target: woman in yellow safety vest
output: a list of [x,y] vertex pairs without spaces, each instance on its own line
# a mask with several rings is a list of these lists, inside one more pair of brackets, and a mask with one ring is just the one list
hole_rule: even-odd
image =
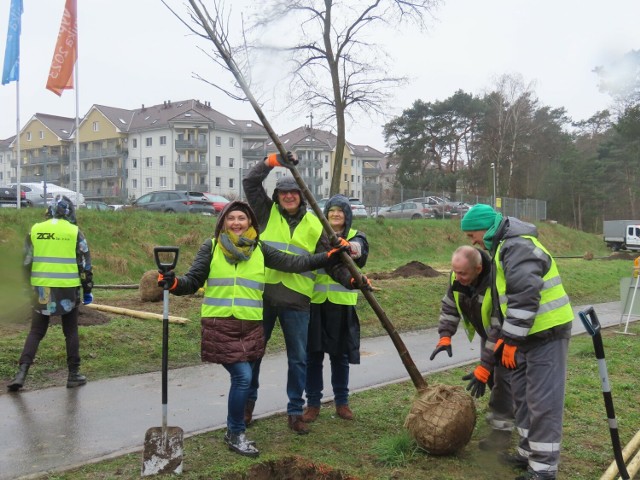
[[[311,299],[311,312],[308,336],[306,393],[307,405],[302,420],[307,423],[315,421],[319,415],[323,388],[323,362],[325,353],[329,354],[331,369],[331,379],[337,416],[346,420],[353,420],[353,415],[348,402],[349,363],[360,364],[360,326],[355,307],[358,296],[358,290],[349,289],[338,283],[323,271],[319,269]],[[348,241],[351,256],[359,267],[365,267],[369,249],[365,234],[352,228],[352,210],[348,198],[342,195],[335,195],[326,202],[323,212],[336,235]]]
[[265,280],[265,267],[297,273],[324,267],[330,269],[339,262],[339,249],[313,255],[288,255],[260,241],[256,227],[258,223],[253,210],[245,202],[235,201],[229,203],[219,215],[213,239],[207,239],[201,246],[189,270],[184,276],[176,277],[175,272],[160,273],[158,280],[159,285],[169,284],[171,294],[180,295],[193,294],[204,285],[204,297],[201,309],[202,336],[201,341],[202,361],[221,364],[229,372],[231,382],[228,399],[227,430],[223,439],[231,451],[254,458],[260,454],[254,442],[247,439],[245,433],[244,410],[252,375],[253,363],[264,355],[265,341],[262,319],[262,298]]

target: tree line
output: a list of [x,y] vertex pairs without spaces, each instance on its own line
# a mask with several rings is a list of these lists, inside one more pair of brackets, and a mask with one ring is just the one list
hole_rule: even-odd
[[490,92],[479,97],[461,90],[445,100],[432,102],[417,100],[399,116],[387,123],[384,128],[385,139],[392,155],[392,161],[397,162],[397,183],[405,188],[454,193],[461,190],[467,194],[491,197],[495,185],[497,197],[535,198],[547,201],[547,217],[581,230],[600,233],[604,219],[637,218],[640,211],[639,193],[640,183],[640,51],[630,51],[620,62],[625,74],[621,75],[616,67],[594,69],[599,77],[601,90],[612,96],[612,109],[597,112],[587,120],[573,121],[563,108],[551,108],[542,104],[536,97],[531,84],[527,86],[518,75],[503,75]]

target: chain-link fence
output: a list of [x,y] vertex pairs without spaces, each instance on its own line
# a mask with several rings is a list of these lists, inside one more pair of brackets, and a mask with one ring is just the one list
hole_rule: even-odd
[[[462,203],[471,206],[478,203],[494,205],[494,200],[492,196],[473,195],[465,193],[436,192],[412,189],[396,188],[387,190],[379,189],[365,193],[363,201],[370,215],[375,216],[380,208],[397,204],[413,199],[428,199],[433,200],[432,205],[436,205],[445,202],[451,205],[455,203]],[[546,201],[535,199],[523,199],[503,197],[497,197],[495,204],[497,210],[503,213],[503,215],[516,217],[526,221],[539,221],[547,219],[547,206]]]

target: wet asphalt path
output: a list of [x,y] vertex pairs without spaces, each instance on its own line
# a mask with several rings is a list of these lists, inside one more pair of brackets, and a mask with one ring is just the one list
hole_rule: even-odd
[[[162,425],[161,392],[161,378],[159,372],[89,382],[83,387],[72,389],[61,387],[7,394],[5,385],[0,396],[0,479],[31,478],[135,451],[142,451],[146,429]],[[205,364],[169,371],[168,410],[168,424],[181,427],[187,436],[225,427],[227,394],[229,383],[227,372],[220,365]],[[352,392],[410,379],[390,338],[386,336],[362,340],[360,365],[352,366],[350,384]],[[438,340],[437,330],[404,333],[400,335],[420,372],[427,374],[477,361],[479,357],[479,341],[469,343],[462,331],[453,340],[453,358],[441,353],[432,363],[428,358]],[[257,418],[285,411],[287,400],[284,387],[286,380],[286,354],[267,355],[262,362],[260,395],[255,412]],[[620,302],[595,305],[595,310],[603,327],[620,324]],[[576,315],[573,326],[574,334],[583,333],[585,329]],[[325,368],[325,385],[329,385],[330,368]],[[575,307],[576,312],[585,307]]]

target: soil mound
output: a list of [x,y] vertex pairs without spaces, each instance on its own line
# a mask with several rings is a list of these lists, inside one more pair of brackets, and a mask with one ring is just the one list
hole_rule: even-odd
[[403,277],[403,278],[419,276],[424,277],[437,277],[442,274],[431,267],[418,261],[412,261],[407,264],[398,268],[391,272],[375,273],[367,274],[367,277],[374,280],[387,279],[398,277]]
[[268,461],[254,465],[243,473],[234,473],[222,476],[222,480],[357,480],[357,478],[322,464],[317,464],[299,457],[295,456],[281,459]]
[[603,260],[634,260],[638,255],[637,253],[621,252],[613,252],[607,257],[603,258]]

